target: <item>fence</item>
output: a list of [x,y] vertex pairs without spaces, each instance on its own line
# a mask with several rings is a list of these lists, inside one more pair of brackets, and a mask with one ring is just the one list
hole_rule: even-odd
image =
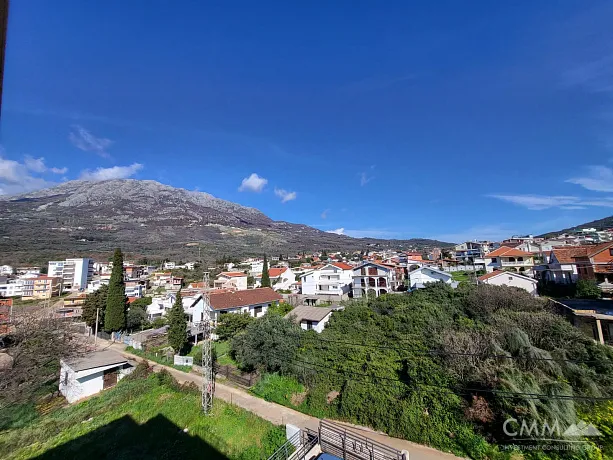
[[242,373],[232,366],[228,365],[222,366],[217,366],[216,373],[225,377],[229,380],[242,386],[249,388],[255,384],[259,380],[260,376],[258,373]]
[[345,460],[408,460],[408,453],[400,451],[355,433],[346,430],[343,426],[322,420],[319,427],[319,441],[322,452],[329,453]]

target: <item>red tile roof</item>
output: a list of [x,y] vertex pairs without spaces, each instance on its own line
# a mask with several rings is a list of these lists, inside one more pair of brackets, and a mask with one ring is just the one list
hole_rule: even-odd
[[352,266],[346,263],[340,262],[336,262],[331,265],[333,265],[344,270],[352,270],[353,268]]
[[189,283],[188,288],[195,289],[200,289],[205,287],[205,285],[203,281],[199,282],[195,282]]
[[270,288],[259,288],[248,290],[218,293],[215,291],[210,291],[210,297],[211,305],[214,310],[221,310],[234,309],[239,307],[269,303],[282,300],[282,296]]
[[602,243],[592,246],[588,247],[588,257],[592,257],[596,255],[606,249],[613,247],[613,242],[604,242],[606,243]]
[[479,282],[480,281],[483,281],[488,279],[499,275],[500,274],[504,273],[503,271],[499,270],[494,270],[493,272],[484,274],[484,275],[478,277]]
[[586,257],[588,254],[588,246],[577,246],[575,247],[569,247],[552,249],[552,252],[559,263],[571,264],[576,262],[575,257]]
[[276,278],[278,277],[288,269],[285,267],[281,267],[283,268],[270,268],[269,271],[269,277],[272,278]]
[[221,272],[219,276],[234,277],[245,277],[248,275],[242,272]]
[[527,252],[523,251],[513,248],[503,246],[484,256],[487,258],[498,257],[529,257],[534,254]]

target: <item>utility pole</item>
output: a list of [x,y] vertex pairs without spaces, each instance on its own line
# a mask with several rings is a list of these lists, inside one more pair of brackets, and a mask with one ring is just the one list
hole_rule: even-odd
[[202,368],[203,376],[201,402],[203,412],[208,415],[211,411],[213,402],[214,386],[214,374],[211,347],[212,349],[210,306],[209,279],[209,272],[204,272],[203,277],[203,316],[202,320],[204,333],[203,332],[202,351]]
[[99,308],[97,308],[96,311],[96,319],[95,330],[94,345],[94,349],[96,349],[97,345],[97,338],[99,319]]

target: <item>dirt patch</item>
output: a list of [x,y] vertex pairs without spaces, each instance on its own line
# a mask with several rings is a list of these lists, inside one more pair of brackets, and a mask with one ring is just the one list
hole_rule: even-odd
[[333,402],[339,395],[340,394],[338,391],[334,391],[334,390],[327,394],[327,403],[329,404]]
[[304,392],[300,392],[302,393],[296,393],[292,395],[291,399],[291,403],[295,406],[299,406],[305,399],[308,393]]

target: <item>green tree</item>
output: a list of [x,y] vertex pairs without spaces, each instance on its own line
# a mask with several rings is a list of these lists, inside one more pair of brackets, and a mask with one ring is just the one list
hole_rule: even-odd
[[107,307],[105,312],[104,327],[107,332],[119,331],[126,327],[127,299],[125,295],[125,288],[123,270],[123,254],[118,247],[114,252],[113,261],[113,266],[109,283],[107,302]]
[[247,312],[242,314],[226,314],[222,315],[216,328],[216,333],[219,337],[220,340],[227,340],[231,339],[239,333],[244,331],[254,320]]
[[253,276],[249,275],[248,274],[247,281],[248,286],[253,286],[255,283],[255,278]]
[[293,309],[293,306],[286,302],[275,302],[272,306],[268,308],[267,313],[268,314],[276,314],[281,316],[285,316],[288,313]]
[[258,369],[270,372],[286,372],[290,369],[298,351],[300,343],[301,329],[295,324],[276,314],[268,314],[248,325],[245,332],[237,335],[233,339],[231,345],[231,353],[244,369]]
[[152,302],[152,297],[150,297],[146,296],[146,297],[139,298],[135,300],[130,304],[130,308],[135,307],[140,307],[146,310],[147,306],[151,304]]
[[183,350],[187,342],[187,323],[182,301],[182,297],[180,292],[178,292],[176,297],[175,302],[168,315],[169,330],[168,331],[168,344],[174,349],[175,353],[180,354]]
[[93,329],[95,329],[96,317],[97,310],[99,309],[98,320],[99,331],[103,329],[104,323],[108,291],[108,286],[102,285],[99,289],[92,293],[87,295],[82,311],[82,320],[86,322],[87,325]]
[[146,308],[141,305],[134,305],[135,301],[134,303],[130,305],[126,318],[127,329],[131,330],[138,329],[143,325],[147,323],[147,317]]
[[577,281],[576,288],[576,297],[586,299],[598,299],[601,297],[602,291],[594,280],[582,280]]
[[262,273],[261,282],[261,287],[271,287],[271,283],[269,274],[267,257],[265,254],[264,256]]

